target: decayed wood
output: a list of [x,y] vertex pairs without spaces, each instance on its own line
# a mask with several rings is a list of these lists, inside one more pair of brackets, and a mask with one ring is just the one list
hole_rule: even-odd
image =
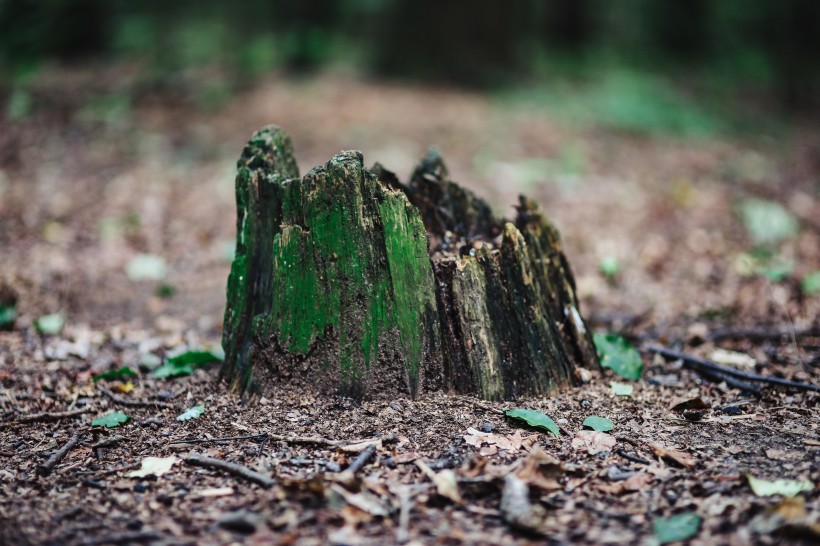
[[513,398],[525,394],[547,393],[575,383],[575,366],[598,366],[597,357],[579,311],[572,275],[556,231],[533,202],[522,197],[514,223],[494,217],[485,201],[449,180],[445,164],[437,153],[427,155],[406,185],[382,166],[366,169],[360,152],[343,152],[299,179],[289,138],[280,128],[267,127],[254,135],[239,160],[237,182],[238,233],[237,251],[229,279],[223,343],[227,357],[221,373],[241,392],[255,385],[277,385],[358,395],[411,395],[436,389],[473,393],[489,399]]

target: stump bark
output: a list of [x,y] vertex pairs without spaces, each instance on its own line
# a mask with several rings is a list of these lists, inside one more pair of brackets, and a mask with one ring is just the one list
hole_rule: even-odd
[[514,223],[495,217],[486,202],[450,180],[442,158],[433,151],[423,160],[406,185],[380,164],[366,170],[361,152],[343,152],[300,178],[289,136],[273,125],[256,132],[243,150],[236,179],[237,247],[228,282],[223,341],[225,360],[220,374],[242,393],[278,386],[356,396],[414,396],[438,389],[476,394],[486,399],[510,399],[527,394],[546,394],[576,383],[575,366],[598,367],[597,355],[579,310],[573,278],[557,232],[535,203],[521,196]]

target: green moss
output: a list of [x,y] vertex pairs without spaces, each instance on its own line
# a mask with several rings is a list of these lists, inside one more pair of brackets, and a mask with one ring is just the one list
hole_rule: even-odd
[[283,350],[294,355],[308,355],[320,339],[328,351],[337,343],[334,353],[324,358],[323,365],[340,367],[343,391],[360,392],[367,374],[379,360],[379,352],[388,331],[397,330],[401,341],[400,351],[405,365],[410,391],[416,393],[427,333],[421,315],[435,312],[433,272],[427,252],[426,232],[419,215],[402,193],[386,190],[363,165],[360,152],[345,152],[309,172],[303,179],[286,180],[281,176],[262,176],[271,165],[291,163],[278,152],[267,149],[273,140],[254,136],[248,146],[250,158],[241,164],[237,180],[238,232],[237,252],[229,279],[224,344],[229,359],[222,372],[233,378],[250,376],[252,338],[275,339]]

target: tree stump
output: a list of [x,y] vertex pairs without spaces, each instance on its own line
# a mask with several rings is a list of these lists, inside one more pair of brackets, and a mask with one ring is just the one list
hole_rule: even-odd
[[487,399],[510,399],[527,394],[546,394],[576,383],[575,366],[598,367],[597,355],[580,313],[571,270],[561,248],[558,232],[533,203],[522,196],[514,223],[494,217],[487,203],[450,180],[441,157],[433,151],[423,160],[406,185],[380,165],[365,169],[361,152],[345,151],[300,178],[289,136],[272,125],[255,133],[240,156],[236,181],[237,246],[228,282],[223,341],[225,360],[220,373],[238,392],[252,392],[272,386],[373,397],[414,396],[435,389],[475,394]]

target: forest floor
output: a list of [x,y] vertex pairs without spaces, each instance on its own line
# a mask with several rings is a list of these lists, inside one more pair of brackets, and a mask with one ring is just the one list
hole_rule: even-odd
[[[0,337],[0,544],[540,544],[658,544],[668,516],[696,513],[693,544],[816,543],[820,538],[820,394],[767,385],[756,395],[706,380],[677,362],[667,362],[644,350],[654,344],[744,367],[750,372],[820,385],[820,296],[810,274],[820,268],[820,130],[798,125],[768,133],[690,137],[629,132],[610,127],[563,124],[549,110],[475,93],[444,88],[399,86],[328,74],[301,80],[272,78],[249,87],[218,108],[206,111],[183,92],[144,90],[125,67],[101,70],[50,69],[31,83],[32,108],[22,120],[0,122],[0,304],[16,309],[16,320]],[[440,393],[420,400],[352,400],[273,391],[249,405],[227,391],[215,365],[199,367],[191,375],[157,380],[149,370],[174,350],[218,347],[235,226],[233,169],[243,144],[253,131],[271,122],[291,132],[302,172],[344,149],[361,149],[365,158],[406,176],[430,144],[442,150],[454,180],[479,192],[507,216],[521,191],[540,202],[561,231],[590,328],[623,334],[643,350],[645,370],[630,396],[615,396],[610,381],[629,383],[608,371],[592,373],[583,387],[550,398],[517,400],[514,407],[541,409],[562,427],[558,438],[513,422],[500,411],[513,406]],[[808,481],[814,486],[794,497],[755,495],[748,477]],[[252,469],[273,480],[263,485],[223,470],[191,465],[192,453],[214,457]],[[168,472],[141,478],[127,476],[148,457],[175,458]],[[582,422],[593,414],[615,423],[608,434],[583,433]],[[92,419],[119,410],[131,418],[116,428],[92,427]],[[94,375],[124,367],[137,371],[136,377],[94,382]],[[75,436],[80,440],[52,468],[43,468],[48,458]],[[59,313],[52,334],[37,332],[37,318]],[[181,422],[176,417],[197,404],[206,406],[202,416]],[[364,453],[364,465],[355,472],[343,470]]]

